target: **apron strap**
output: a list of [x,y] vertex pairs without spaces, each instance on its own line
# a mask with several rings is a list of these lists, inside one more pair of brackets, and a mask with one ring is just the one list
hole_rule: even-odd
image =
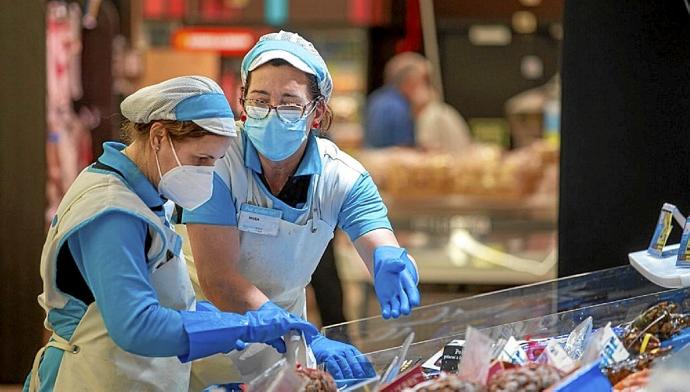
[[48,343],[38,351],[33,362],[29,390],[31,392],[37,392],[40,386],[39,371],[40,364],[46,349],[49,347],[54,347],[64,351],[75,354],[80,351],[80,347],[77,345],[73,345],[63,338],[54,333]]
[[317,174],[313,174],[314,185],[311,203],[311,232],[316,234],[317,228],[317,223],[321,217],[321,207],[320,200],[321,176]]

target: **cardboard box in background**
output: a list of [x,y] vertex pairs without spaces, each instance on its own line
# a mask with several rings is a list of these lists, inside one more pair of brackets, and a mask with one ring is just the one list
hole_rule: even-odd
[[167,48],[151,48],[144,51],[143,62],[143,72],[136,89],[149,85],[157,83],[170,78],[189,75],[197,75],[206,76],[220,83],[221,59],[217,52],[193,51],[183,51]]

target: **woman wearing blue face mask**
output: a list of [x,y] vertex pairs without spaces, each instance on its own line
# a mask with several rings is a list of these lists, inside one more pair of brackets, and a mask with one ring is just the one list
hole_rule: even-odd
[[[374,277],[374,284],[384,318],[406,315],[419,304],[418,277],[414,261],[398,244],[387,217],[387,211],[371,178],[361,165],[330,142],[315,135],[320,129],[327,129],[332,115],[327,105],[332,89],[332,80],[324,61],[312,45],[297,34],[282,31],[263,36],[244,58],[241,71],[243,86],[241,101],[244,111],[238,134],[216,167],[217,174],[211,199],[196,210],[183,213],[194,257],[193,280],[198,278],[199,290],[220,309],[238,311],[261,308],[272,302],[300,316],[305,317],[305,288],[337,226],[346,232]],[[367,364],[355,358],[360,354],[354,347],[319,336],[311,346],[317,361],[323,363],[336,378],[361,378],[371,374]],[[237,368],[245,381],[272,364],[277,358],[248,350],[235,357]],[[223,380],[200,375],[198,387]],[[211,374],[207,367],[199,373]]]
[[126,99],[121,106],[123,114],[128,120],[123,129],[130,144],[104,143],[104,154],[80,174],[64,197],[51,224],[43,250],[41,264],[43,287],[39,302],[47,314],[45,325],[52,333],[49,343],[37,353],[25,390],[182,391],[188,388],[192,360],[245,347],[247,342],[267,342],[280,351],[285,350],[281,337],[292,330],[302,331],[309,339],[318,332],[311,324],[275,306],[243,314],[223,313],[207,302],[196,302],[181,248],[181,239],[173,230],[169,217],[173,202],[192,210],[207,201],[213,193],[213,164],[226,151],[236,133],[232,113],[226,99],[216,83],[205,77],[180,77],[141,89]]

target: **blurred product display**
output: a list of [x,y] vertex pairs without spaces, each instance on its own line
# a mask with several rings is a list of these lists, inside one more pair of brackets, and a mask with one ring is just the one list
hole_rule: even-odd
[[554,195],[557,187],[557,168],[559,156],[559,149],[541,140],[516,150],[506,151],[495,145],[474,145],[465,149],[462,154],[438,153],[427,153],[409,149],[391,149],[359,152],[357,157],[369,171],[382,193],[398,198],[412,199],[417,198],[432,199],[439,196],[460,195],[480,197],[484,200],[516,200],[538,192]]
[[77,4],[70,4],[60,1],[48,1],[46,8],[46,58],[47,82],[46,93],[47,137],[46,144],[47,176],[46,193],[47,197],[46,222],[51,220],[62,197],[82,169],[92,162],[93,157],[90,131],[92,122],[87,119],[90,114],[87,110],[79,113],[75,112],[73,103],[82,97],[81,52],[82,54],[81,27],[82,10]]

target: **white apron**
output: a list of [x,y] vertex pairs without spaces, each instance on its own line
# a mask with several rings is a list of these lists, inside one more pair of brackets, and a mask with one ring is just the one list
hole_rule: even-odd
[[[42,252],[41,271],[45,290],[39,297],[39,302],[47,313],[52,309],[64,307],[69,298],[58,289],[56,283],[56,264],[58,252],[70,234],[102,213],[112,210],[124,211],[140,218],[148,224],[152,242],[146,258],[151,282],[157,293],[161,305],[180,310],[195,310],[194,294],[182,252],[181,238],[165,224],[166,218],[158,216],[116,176],[92,172],[87,169],[81,173],[64,198],[58,209],[56,219],[50,229]],[[94,301],[88,308],[69,341],[54,332],[50,342],[37,353],[32,370],[29,390],[36,391],[40,386],[38,371],[46,347],[55,347],[64,351],[54,388],[58,391],[187,391],[191,367],[189,363],[183,365],[177,357],[146,357],[128,353],[117,346],[108,334],[98,308]],[[46,328],[52,329],[46,317]]]
[[[327,140],[317,139],[322,166],[321,175],[313,175],[306,205],[308,209],[294,224],[280,218],[277,236],[240,231],[240,256],[238,270],[272,301],[292,313],[306,319],[306,296],[305,289],[325,250],[337,224],[337,218],[346,196],[364,170],[357,162],[337,149],[335,145]],[[254,344],[241,351],[234,351],[226,355],[217,355],[194,362],[192,369],[192,379],[191,390],[198,390],[208,385],[235,382],[249,382],[283,357],[271,347],[263,344]],[[234,141],[221,163],[217,164],[216,171],[231,186],[238,220],[244,203],[262,207],[273,208],[273,201],[266,195],[268,191],[263,184],[256,180],[252,170],[244,166],[243,150],[236,147],[242,143],[239,136]],[[195,270],[190,264],[191,275],[197,290],[197,295],[201,297]]]

